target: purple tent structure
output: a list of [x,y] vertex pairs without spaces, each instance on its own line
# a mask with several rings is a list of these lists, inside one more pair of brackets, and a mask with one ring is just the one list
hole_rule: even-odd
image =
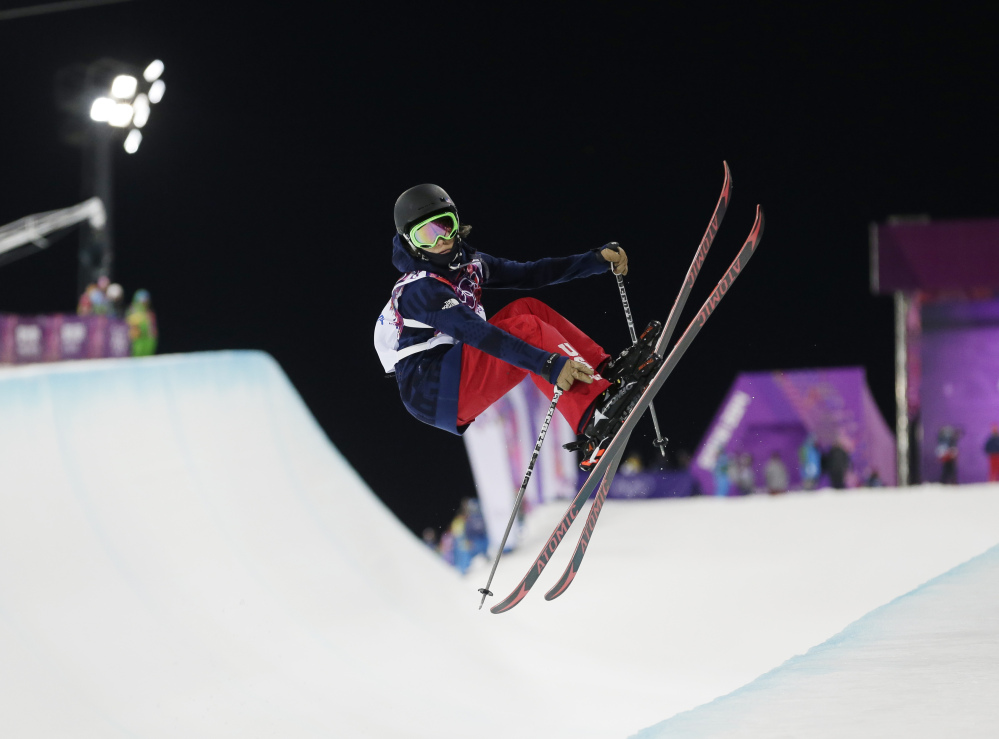
[[765,488],[763,468],[775,451],[788,469],[791,489],[800,486],[799,450],[810,435],[821,450],[838,442],[850,453],[852,466],[851,482],[856,485],[874,470],[885,485],[895,485],[895,440],[879,411],[868,388],[864,368],[853,367],[804,370],[740,373],[708,429],[694,457],[692,470],[705,494],[715,494],[714,470],[720,454],[724,452],[729,459],[747,453],[752,456],[755,482],[758,488]]
[[933,222],[926,218],[895,219],[871,226],[871,289],[874,294],[894,294],[896,318],[896,432],[899,440],[898,465],[900,483],[941,480],[942,465],[936,454],[937,436],[946,426],[955,429],[958,435],[957,482],[978,482],[987,480],[987,461],[982,449],[992,427],[999,423],[999,219],[975,219]]

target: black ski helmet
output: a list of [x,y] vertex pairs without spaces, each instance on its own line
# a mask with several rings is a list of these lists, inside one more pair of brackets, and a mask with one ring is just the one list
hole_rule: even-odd
[[441,187],[431,184],[422,184],[408,189],[400,195],[395,204],[394,217],[397,232],[402,236],[408,247],[412,250],[409,237],[409,229],[416,223],[438,213],[451,212],[458,218],[458,212],[453,202],[446,192]]

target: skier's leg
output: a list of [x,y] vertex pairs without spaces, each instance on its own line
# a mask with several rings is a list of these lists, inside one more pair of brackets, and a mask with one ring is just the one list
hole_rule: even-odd
[[[508,305],[490,319],[493,324],[539,348],[565,355],[596,368],[608,359],[607,353],[594,341],[564,317],[540,301],[533,298],[521,298]],[[588,384],[577,381],[559,400],[558,409],[574,431],[578,433],[587,420],[592,404],[611,383],[601,377]],[[545,378],[530,374],[535,385],[551,400],[555,387]]]
[[603,348],[567,319],[556,311],[537,299],[528,297],[516,300],[506,306],[493,316],[490,322],[500,326],[499,321],[505,321],[517,316],[534,316],[555,330],[562,339],[556,347],[551,350],[585,363],[596,369],[610,357]]
[[457,417],[457,427],[469,424],[480,414],[522,381],[529,372],[466,344],[462,348],[461,373]]
[[[491,318],[490,323],[538,348],[584,360],[592,366],[597,366],[607,358],[607,354],[599,346],[562,316],[535,299],[525,298],[513,302]],[[458,426],[469,423],[484,410],[522,381],[527,372],[466,344],[462,349],[461,385],[459,393]],[[576,381],[570,390],[563,394],[558,404],[558,409],[574,430],[578,429],[592,403],[610,385],[606,380],[597,379],[591,384]],[[531,374],[532,380],[551,399],[554,389],[547,379]]]

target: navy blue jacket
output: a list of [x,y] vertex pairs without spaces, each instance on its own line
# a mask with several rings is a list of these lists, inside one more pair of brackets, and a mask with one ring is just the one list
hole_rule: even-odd
[[[399,235],[393,239],[393,264],[400,272],[427,271],[442,276],[450,284],[428,277],[404,285],[398,300],[399,313],[405,318],[422,322],[455,339],[456,344],[439,346],[402,358],[394,368],[402,400],[408,411],[419,420],[457,434],[466,429],[457,427],[457,416],[462,347],[465,343],[518,367],[540,375],[550,354],[482,320],[468,304],[477,301],[480,287],[531,289],[606,272],[611,266],[599,253],[599,249],[568,257],[546,258],[531,262],[516,262],[495,257],[476,251],[465,242],[461,242],[461,264],[473,267],[452,271],[412,257]],[[430,340],[435,330],[404,327],[399,342],[399,349]],[[569,358],[563,355],[553,364],[548,380],[553,383]],[[459,286],[458,292],[450,285]]]

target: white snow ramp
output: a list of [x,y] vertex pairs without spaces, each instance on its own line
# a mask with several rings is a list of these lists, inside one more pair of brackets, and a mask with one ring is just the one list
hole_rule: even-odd
[[[328,441],[277,364],[261,352],[229,352],[0,369],[0,737],[477,737],[623,737],[733,691],[841,631],[859,617],[999,543],[999,496],[992,487],[692,500],[608,503],[573,588],[551,604],[542,599],[572,551],[572,537],[521,606],[499,617],[476,609],[488,567],[482,560],[464,580],[409,533],[375,497]],[[556,504],[529,517],[522,549],[502,561],[492,588],[501,598],[518,582],[562,512]],[[370,453],[392,466],[394,435],[369,438]],[[399,469],[399,486],[423,470]],[[428,451],[437,431],[426,429]]]

